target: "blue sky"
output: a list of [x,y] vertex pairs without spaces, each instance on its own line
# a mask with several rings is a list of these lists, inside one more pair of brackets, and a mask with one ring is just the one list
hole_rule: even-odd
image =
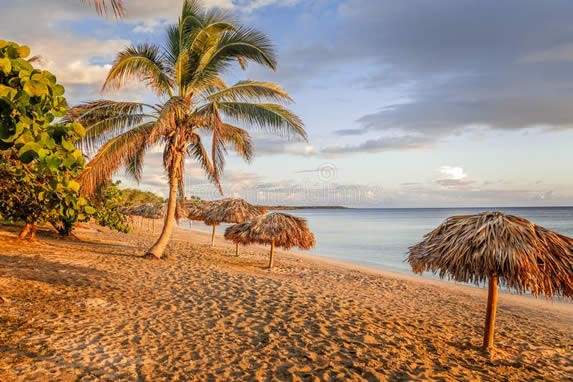
[[[485,1],[444,0],[430,1],[306,0],[205,0],[206,5],[227,8],[244,22],[270,34],[279,54],[279,69],[273,73],[251,65],[246,72],[233,71],[226,76],[230,81],[245,78],[278,82],[297,100],[291,108],[304,119],[310,142],[292,142],[255,132],[257,157],[248,165],[231,156],[223,183],[226,195],[247,197],[250,201],[286,204],[334,204],[380,207],[573,205],[573,149],[573,29],[570,22],[573,6],[569,1]],[[127,17],[122,21],[102,18],[78,0],[50,0],[49,13],[43,0],[26,0],[3,5],[0,37],[29,45],[42,59],[41,65],[55,73],[66,87],[69,103],[105,98],[148,100],[153,97],[137,82],[118,93],[99,94],[99,90],[115,54],[128,44],[144,42],[162,43],[164,26],[176,20],[182,0],[148,1],[126,1]],[[148,155],[141,188],[166,193],[159,148]],[[187,191],[209,199],[217,196],[214,188],[206,182],[199,170],[188,164]],[[134,184],[120,175],[126,185]]]

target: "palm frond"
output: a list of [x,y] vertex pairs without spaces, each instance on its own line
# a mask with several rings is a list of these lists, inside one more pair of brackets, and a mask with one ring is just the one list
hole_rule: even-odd
[[[269,101],[269,100],[281,103],[289,103],[294,102],[290,96],[283,88],[276,84],[270,82],[248,81],[241,81],[230,87],[222,89],[218,91],[210,93],[206,97],[208,101],[216,102],[227,101],[235,101],[248,102],[252,101],[256,102]],[[209,92],[209,88],[206,92]]]
[[241,128],[228,124],[222,124],[220,127],[220,132],[221,140],[225,146],[231,146],[235,152],[246,161],[250,161],[254,155],[254,146],[251,135],[245,130]]
[[187,152],[190,158],[196,161],[200,165],[209,181],[215,184],[221,194],[223,193],[222,189],[218,175],[221,172],[214,165],[210,159],[209,155],[203,144],[199,135],[195,134],[193,139],[187,148]]
[[155,107],[147,104],[135,102],[122,102],[105,100],[101,100],[82,104],[75,106],[69,110],[66,119],[80,122],[86,129],[86,136],[81,140],[79,144],[82,149],[89,152],[98,147],[108,140],[129,129],[139,125],[146,119],[153,118],[157,118],[157,115],[144,112],[145,108],[151,108],[151,111],[156,111]]
[[125,9],[123,4],[123,0],[80,0],[84,3],[88,3],[95,7],[97,13],[101,15],[107,15],[111,10],[116,17],[121,17],[125,16]]
[[263,33],[251,28],[239,26],[234,30],[226,31],[220,34],[218,42],[216,46],[209,47],[207,51],[202,52],[202,58],[193,75],[193,80],[189,85],[194,87],[201,86],[201,83],[211,81],[212,77],[220,75],[223,72],[234,62],[239,62],[241,67],[245,67],[248,62],[254,62],[276,70],[276,58],[273,47],[268,37]]
[[[218,102],[217,107],[220,112],[235,121],[242,122],[250,126],[254,126],[260,129],[285,136],[295,135],[301,137],[306,140],[307,136],[302,120],[296,115],[282,106],[276,104],[262,103],[234,102]],[[203,110],[199,110],[198,113],[203,113]]]
[[160,53],[160,47],[150,44],[141,44],[124,49],[118,54],[104,83],[102,90],[112,89],[116,90],[122,87],[128,80],[136,78],[142,81],[154,91],[158,95],[166,94],[173,95],[173,81],[169,74],[169,67],[167,63],[167,59],[164,54]]
[[155,123],[151,122],[139,126],[122,134],[110,140],[104,145],[100,149],[96,155],[87,165],[85,170],[78,179],[81,185],[82,194],[91,195],[103,184],[107,181],[121,168],[129,165],[140,154],[142,147],[146,148],[155,143],[157,143],[149,139],[155,127]]
[[240,58],[257,63],[275,70],[277,66],[276,57],[272,43],[267,35],[253,28],[242,26],[233,31],[225,32],[222,37],[217,50],[213,58],[213,62],[230,57],[234,59]]

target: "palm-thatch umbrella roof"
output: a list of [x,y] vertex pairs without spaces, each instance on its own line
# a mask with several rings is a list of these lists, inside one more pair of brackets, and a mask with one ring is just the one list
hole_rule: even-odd
[[159,219],[164,217],[166,212],[166,204],[159,204],[147,203],[145,204],[131,206],[122,208],[121,211],[123,214],[131,216],[138,216],[150,219]]
[[409,248],[408,260],[414,272],[419,273],[426,271],[437,272],[440,278],[448,277],[456,281],[479,284],[489,281],[488,306],[484,339],[484,348],[488,349],[493,347],[493,327],[497,297],[498,283],[521,293],[528,291],[534,295],[573,297],[573,239],[539,226],[523,218],[496,212],[487,212],[475,215],[450,217],[442,224],[426,235],[422,242]]
[[287,249],[294,247],[305,249],[311,249],[315,244],[315,239],[313,233],[309,230],[306,220],[298,217],[287,214],[277,212],[259,216],[251,220],[228,227],[225,232],[225,238],[236,243],[245,244],[250,244],[254,243],[271,245],[269,268],[273,268],[274,250],[275,246]]
[[[205,210],[204,219],[205,224],[212,225],[213,229],[211,245],[214,245],[215,231],[215,226],[221,223],[241,223],[266,213],[266,209],[252,205],[243,199],[233,198],[229,198],[221,200]],[[239,243],[236,243],[236,254],[238,257],[239,251]]]
[[[164,203],[155,204],[153,203],[145,203],[145,204],[130,206],[122,208],[121,211],[124,215],[133,216],[138,216],[149,219],[160,219],[164,218],[167,210],[167,205]],[[177,206],[176,215],[177,219],[187,216],[179,204]]]
[[218,205],[222,201],[218,200],[210,201],[206,201],[200,200],[202,201],[194,201],[186,203],[185,207],[186,215],[189,220],[200,221],[205,221],[205,217],[207,212],[212,208]]
[[228,198],[220,201],[206,210],[204,219],[205,223],[210,225],[224,223],[241,223],[254,218],[267,212],[266,209],[252,205],[243,199],[232,198]]

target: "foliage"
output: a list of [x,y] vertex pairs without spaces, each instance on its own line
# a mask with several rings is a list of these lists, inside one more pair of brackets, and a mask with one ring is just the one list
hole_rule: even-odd
[[63,234],[68,234],[73,222],[86,219],[93,210],[79,194],[80,184],[74,180],[84,168],[84,159],[82,153],[74,146],[74,142],[84,137],[85,131],[82,125],[76,122],[63,123],[56,120],[66,115],[68,108],[64,95],[64,88],[56,82],[56,78],[49,72],[35,69],[26,58],[30,52],[29,48],[12,42],[0,41],[0,191],[0,209],[5,219],[30,223],[49,221]]
[[119,189],[119,181],[117,182],[108,182],[105,186],[101,187],[98,191],[90,200],[90,204],[97,210],[93,216],[99,225],[107,227],[126,233],[130,231],[127,218],[121,211],[124,206],[124,196],[123,191]]
[[124,207],[146,204],[160,204],[165,203],[165,199],[162,197],[152,192],[135,189],[128,188],[120,190],[121,198],[121,202]]
[[117,17],[123,17],[125,14],[125,9],[122,0],[82,0],[82,2],[87,2],[94,6],[98,14],[102,15],[106,15],[112,13]]

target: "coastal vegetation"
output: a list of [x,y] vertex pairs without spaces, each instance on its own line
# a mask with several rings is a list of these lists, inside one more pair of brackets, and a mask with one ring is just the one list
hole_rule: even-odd
[[[163,165],[168,176],[169,191],[166,216],[162,231],[157,241],[148,251],[148,258],[161,258],[171,235],[175,222],[176,204],[183,202],[185,158],[189,158],[204,170],[206,175],[221,191],[220,182],[228,149],[232,149],[245,160],[250,160],[254,154],[250,133],[230,122],[236,122],[277,134],[307,137],[302,121],[282,105],[293,101],[288,93],[276,84],[256,81],[244,81],[228,86],[221,76],[235,65],[244,68],[250,61],[274,70],[277,65],[274,50],[268,37],[255,29],[241,25],[225,12],[215,9],[205,9],[197,1],[185,0],[178,23],[167,28],[164,45],[141,44],[129,47],[118,54],[103,86],[103,90],[118,90],[131,81],[140,81],[159,96],[156,104],[127,101],[100,100],[77,106],[70,114],[70,119],[85,124],[87,133],[81,144],[89,149],[97,148],[81,177],[82,192],[88,195],[92,194],[122,167],[138,181],[141,177],[144,155],[152,147],[163,145]],[[202,133],[210,135],[210,154],[205,147]]]
[[76,122],[66,122],[61,119],[68,110],[63,86],[57,84],[55,76],[48,71],[36,69],[33,65],[34,59],[28,59],[31,51],[28,47],[5,41],[0,41],[0,213],[3,219],[11,221],[20,221],[26,223],[18,237],[33,239],[38,223],[51,223],[61,234],[69,234],[74,223],[86,219],[95,211],[80,194],[80,184],[75,180],[84,168],[84,159],[80,150],[74,144],[86,134],[82,125]]

